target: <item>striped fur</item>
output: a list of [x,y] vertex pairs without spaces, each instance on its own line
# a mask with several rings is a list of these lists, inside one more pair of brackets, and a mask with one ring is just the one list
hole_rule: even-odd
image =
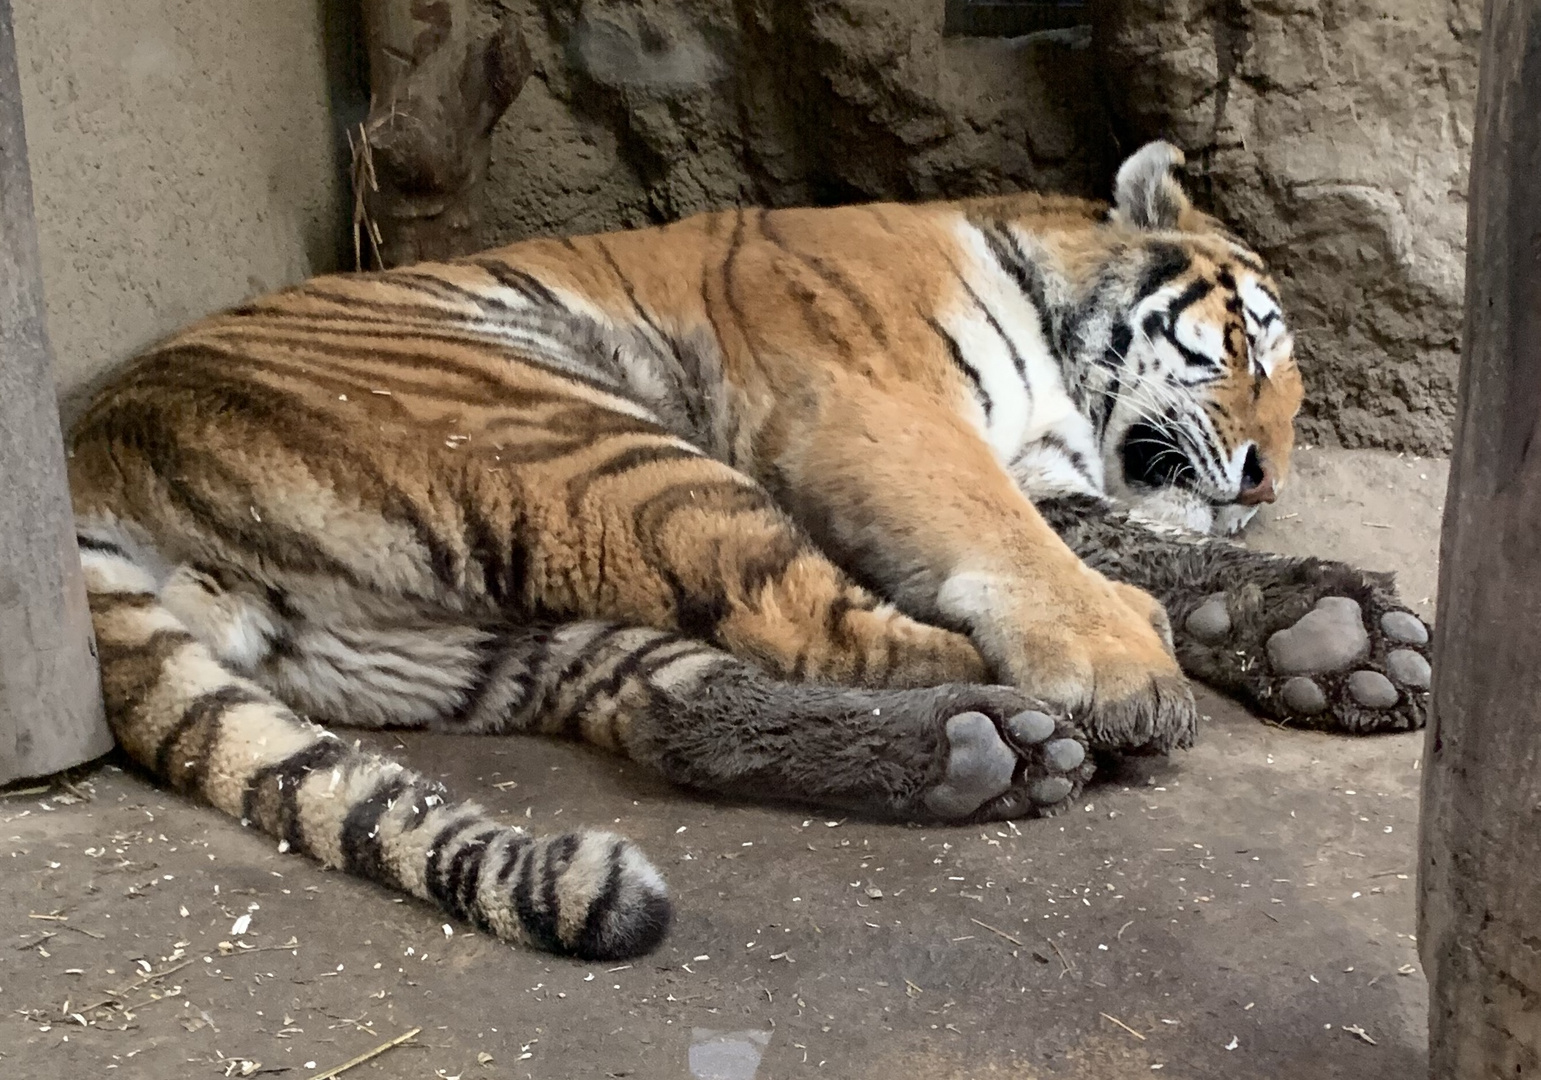
[[102,664],[104,695],[117,738],[126,752],[177,791],[195,795],[323,862],[442,905],[448,912],[508,939],[596,959],[645,951],[659,941],[669,925],[670,909],[662,879],[632,843],[603,833],[583,832],[538,839],[494,820],[476,805],[451,801],[443,787],[391,761],[354,749],[325,729],[301,719],[259,684],[233,674],[158,600],[156,582],[119,547],[87,537],[81,550]]
[[1190,741],[1196,716],[1160,603],[1087,567],[1047,526],[1033,499],[1105,494],[1220,531],[1242,520],[1260,469],[1282,484],[1300,386],[1274,293],[1255,257],[1188,205],[1172,173],[1181,155],[1157,145],[1120,171],[1117,206],[1026,195],[953,204],[717,213],[642,232],[521,243],[460,261],[315,280],[196,324],[147,351],[104,388],[73,430],[71,476],[114,730],[128,754],[165,783],[245,819],[323,861],[421,897],[510,939],[587,956],[623,956],[652,947],[669,923],[661,879],[628,841],[595,832],[534,841],[390,762],[353,751],[318,724],[572,735],[629,756],[696,790],[796,799],[913,819],[975,819],[1051,811],[1075,796],[1091,769],[1069,745],[1166,750]]

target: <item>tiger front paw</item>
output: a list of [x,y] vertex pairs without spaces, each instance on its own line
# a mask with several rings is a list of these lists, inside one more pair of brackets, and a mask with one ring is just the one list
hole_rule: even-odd
[[1431,682],[1430,635],[1428,625],[1401,604],[1383,579],[1340,564],[1308,563],[1296,581],[1252,584],[1204,598],[1180,620],[1179,649],[1185,668],[1219,688],[1231,690],[1264,714],[1291,725],[1360,734],[1416,730],[1425,723]]
[[1198,712],[1189,686],[1172,651],[1171,632],[1163,607],[1146,593],[1111,582],[1095,572],[1080,566],[1045,589],[984,579],[954,578],[943,591],[944,612],[969,613],[975,642],[1003,678],[1025,694],[1062,710],[1083,731],[1092,749],[1116,752],[1167,752],[1193,744]]

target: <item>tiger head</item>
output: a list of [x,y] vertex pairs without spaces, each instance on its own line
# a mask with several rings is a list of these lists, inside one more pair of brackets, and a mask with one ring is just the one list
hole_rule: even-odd
[[1108,492],[1144,517],[1216,533],[1234,533],[1282,489],[1289,469],[1295,416],[1302,404],[1303,386],[1276,289],[1259,258],[1212,218],[1194,209],[1173,172],[1184,162],[1180,150],[1159,141],[1137,151],[1118,171],[1109,227],[1125,253],[1114,289],[1120,293],[1104,361],[1103,411],[1100,443]]

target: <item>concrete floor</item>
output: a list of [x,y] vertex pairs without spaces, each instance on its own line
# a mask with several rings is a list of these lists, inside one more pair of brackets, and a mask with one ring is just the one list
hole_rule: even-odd
[[[432,910],[278,852],[273,843],[107,765],[43,793],[12,791],[0,803],[0,1065],[3,1077],[316,1076],[415,1027],[421,1034],[344,1074],[348,1077],[831,1077],[1284,1078],[1399,1080],[1423,1073],[1426,993],[1412,937],[1420,735],[1351,740],[1279,729],[1207,693],[1199,747],[1170,761],[1142,761],[1092,787],[1084,804],[1061,818],[1006,827],[920,830],[814,816],[797,809],[718,805],[681,795],[632,766],[575,747],[532,740],[413,737],[381,741],[456,789],[536,829],[613,821],[642,844],[671,880],[679,919],[659,953],[628,965],[583,965],[513,948],[444,921]],[[1280,550],[1326,554],[1401,573],[1404,596],[1430,614],[1445,463],[1369,453],[1305,452],[1285,500],[1254,528],[1250,542]]]

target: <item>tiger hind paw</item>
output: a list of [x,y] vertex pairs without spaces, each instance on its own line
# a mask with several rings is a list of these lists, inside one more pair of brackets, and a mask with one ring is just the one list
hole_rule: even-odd
[[947,759],[944,776],[921,796],[926,815],[946,821],[982,821],[1052,814],[1073,802],[1093,773],[1084,734],[1071,724],[1038,709],[1027,709],[995,719],[981,711],[969,710],[950,715],[944,724]]

